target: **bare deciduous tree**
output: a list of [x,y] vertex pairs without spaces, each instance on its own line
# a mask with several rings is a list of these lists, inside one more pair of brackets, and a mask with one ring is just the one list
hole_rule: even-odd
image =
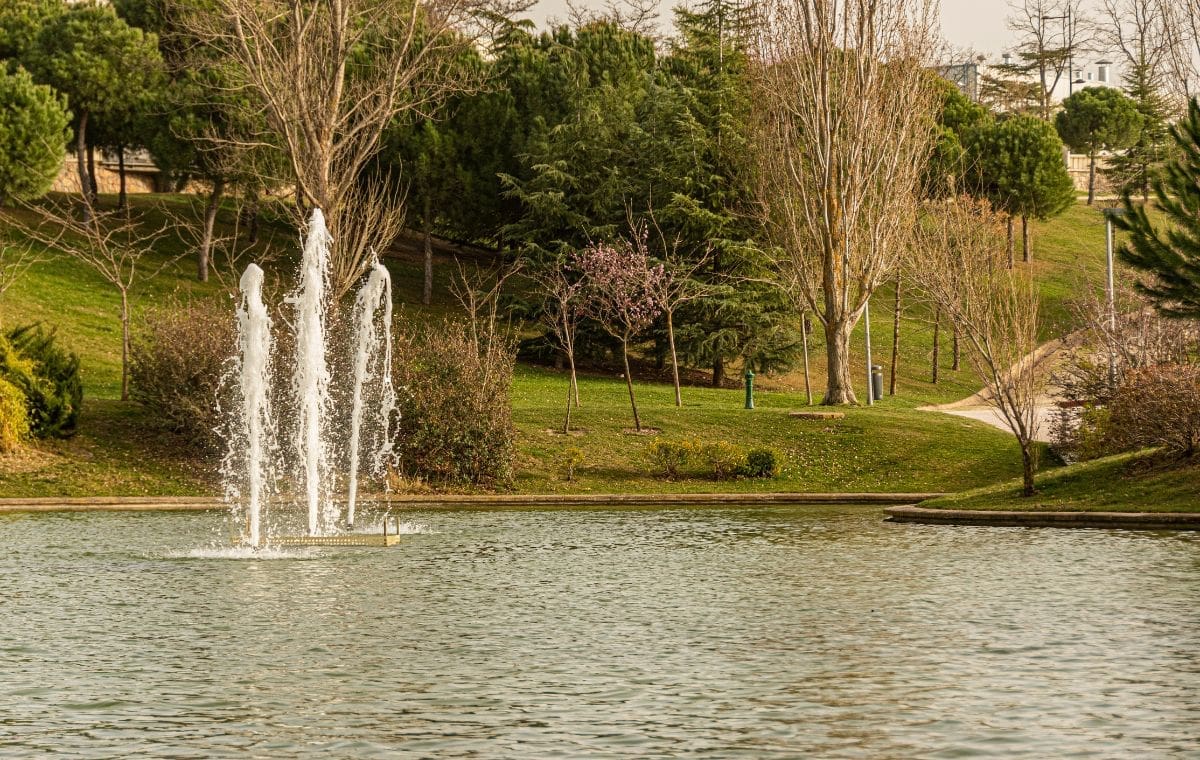
[[1044,120],[1051,119],[1054,91],[1064,78],[1071,79],[1074,73],[1070,70],[1073,57],[1085,51],[1092,42],[1094,27],[1086,14],[1086,0],[1020,0],[1009,4],[1014,14],[1008,20],[1009,29],[1018,35],[1019,42],[1017,50],[1022,62],[1015,66],[1034,80],[1039,101],[1039,115]]
[[457,31],[473,9],[473,0],[270,0],[215,0],[200,7],[181,5],[190,34],[234,65],[226,67],[234,86],[250,96],[243,101],[265,114],[274,141],[282,145],[304,204],[321,208],[333,237],[331,291],[335,300],[345,295],[370,261],[370,247],[390,245],[389,228],[379,225],[401,215],[403,196],[382,186],[362,186],[363,170],[378,151],[382,131],[400,113],[428,114],[446,95],[466,88],[468,74],[455,60],[469,41]]
[[18,228],[28,237],[51,251],[57,251],[76,259],[90,268],[119,293],[122,348],[121,400],[129,400],[128,386],[131,343],[131,291],[139,282],[151,279],[175,260],[167,257],[151,270],[142,266],[144,258],[155,250],[156,244],[167,235],[167,227],[148,228],[127,209],[103,211],[91,205],[88,196],[84,194],[85,213],[81,218],[73,214],[70,205],[47,203],[26,206],[37,220],[34,224],[16,223]]
[[605,0],[602,8],[597,9],[583,3],[567,0],[568,19],[572,27],[581,28],[597,22],[609,22],[623,29],[655,39],[662,38],[659,26],[659,0]]
[[1162,0],[1102,0],[1100,6],[1103,22],[1098,28],[1098,39],[1103,46],[1120,54],[1127,70],[1127,79],[1130,72],[1143,71],[1148,83],[1157,84],[1162,80],[1169,60],[1171,36],[1167,28],[1169,18],[1162,10]]
[[579,406],[579,396],[575,358],[575,336],[579,321],[583,317],[585,308],[584,298],[587,284],[581,273],[573,271],[566,262],[557,262],[531,275],[539,288],[542,298],[542,320],[547,327],[554,342],[567,358],[570,373],[563,433],[569,435],[572,405]]
[[938,312],[946,314],[967,344],[968,359],[984,387],[986,400],[998,411],[1017,440],[1022,452],[1024,495],[1033,495],[1037,461],[1038,401],[1042,378],[1038,336],[1038,297],[1029,268],[1021,265],[1010,269],[996,266],[1004,246],[1004,219],[984,202],[963,198],[929,205],[929,213],[918,234],[920,257],[908,267],[912,281]]
[[459,303],[467,318],[471,343],[477,355],[491,349],[490,343],[497,341],[510,342],[516,334],[511,324],[502,330],[500,326],[501,308],[501,297],[508,279],[520,273],[523,266],[521,262],[488,266],[467,265],[456,259],[456,272],[448,289]]
[[756,102],[758,107],[755,147],[760,200],[770,241],[785,255],[780,267],[792,269],[801,296],[825,328],[827,359],[826,404],[856,403],[849,366],[849,339],[871,293],[893,272],[911,233],[932,138],[935,109],[934,85],[923,67],[934,48],[933,7],[928,0],[811,0],[764,0],[757,38]]
[[[708,268],[712,260],[713,252],[711,247],[704,249],[700,255],[693,257],[684,256],[680,249],[681,241],[678,237],[669,241],[652,213],[648,216],[654,228],[654,236],[658,246],[663,269],[662,277],[651,278],[652,296],[657,302],[665,317],[669,352],[671,361],[676,407],[682,407],[681,383],[678,358],[676,346],[674,316],[679,309],[689,303],[709,296],[720,290],[717,284],[699,280],[697,275]],[[630,228],[633,245],[638,248],[640,257],[649,261],[649,227],[644,223],[633,222],[631,214]]]
[[35,241],[23,236],[7,235],[0,237],[0,299],[4,296],[12,285],[32,266],[44,258]]
[[1169,84],[1177,97],[1179,114],[1186,113],[1186,101],[1200,93],[1200,0],[1158,0],[1156,11],[1164,18],[1163,25],[1167,35],[1167,46],[1166,65]]

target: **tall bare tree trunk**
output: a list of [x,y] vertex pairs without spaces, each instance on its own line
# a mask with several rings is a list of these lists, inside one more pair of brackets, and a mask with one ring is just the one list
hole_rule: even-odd
[[564,436],[570,434],[570,428],[572,404],[572,383],[568,383],[566,409],[563,429]]
[[955,326],[952,333],[952,370],[956,372],[960,370],[960,332],[957,326]]
[[898,352],[900,337],[900,325],[902,280],[898,275],[895,282],[894,304],[893,337],[889,384],[889,395],[894,396],[896,391],[897,377]]
[[1094,152],[1089,155],[1089,179],[1087,205],[1092,205],[1094,200],[1095,194],[1096,160],[1095,154]]
[[1007,241],[1006,245],[1007,261],[1007,268],[1012,269],[1014,265],[1014,216],[1007,216]]
[[673,319],[673,309],[668,308],[666,311],[666,319],[669,347],[671,358],[676,407],[682,407],[680,373],[674,336]]
[[1031,258],[1031,233],[1028,216],[1022,214],[1021,218],[1022,232],[1022,242],[1023,262],[1029,262]]
[[220,177],[214,180],[205,211],[200,249],[198,253],[197,268],[197,276],[199,281],[206,282],[209,276],[209,268],[215,221],[225,187],[225,180]]
[[635,431],[641,432],[640,419],[636,403],[633,386],[628,355],[628,339],[622,340],[622,346],[625,377],[635,424]]
[[122,354],[121,389],[121,401],[127,401],[129,397],[129,363],[131,343],[131,332],[128,292],[122,287],[120,291],[121,299]]
[[1032,441],[1026,440],[1019,440],[1022,457],[1023,481],[1022,496],[1027,497],[1033,496],[1035,492],[1035,479],[1036,461]]
[[848,319],[826,321],[825,326],[827,365],[827,388],[822,404],[827,405],[853,404],[857,402],[849,369],[849,344],[851,336],[851,325]]
[[119,184],[118,208],[122,210],[126,209],[127,204],[126,175],[124,146],[120,144],[117,148]]
[[433,263],[431,239],[431,228],[432,222],[431,201],[427,194],[424,201],[423,216],[424,273],[422,303],[427,306],[431,305],[433,284]]
[[90,177],[87,169],[86,154],[86,131],[89,117],[89,113],[85,110],[80,113],[80,120],[76,132],[76,150],[77,172],[80,184],[81,197],[84,201],[84,221],[90,221],[92,204],[89,200],[91,184]]
[[88,143],[87,148],[88,184],[88,190],[92,205],[96,205],[98,201],[98,186],[96,176],[94,150],[94,146]]
[[803,350],[804,374],[806,398],[808,406],[812,406],[813,402],[810,373],[809,348],[808,342],[809,334],[809,321],[806,313],[801,313],[801,319]]
[[724,364],[723,357],[719,355],[716,355],[713,361],[712,378],[712,387],[719,388],[722,386],[724,377]]
[[941,312],[940,307],[935,309],[933,339],[932,370],[932,375],[931,382],[937,385],[939,378],[940,330],[940,322]]

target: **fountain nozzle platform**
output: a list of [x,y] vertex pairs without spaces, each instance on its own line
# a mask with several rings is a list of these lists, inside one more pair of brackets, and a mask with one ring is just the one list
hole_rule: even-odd
[[394,534],[346,534],[344,535],[314,536],[291,536],[275,537],[271,539],[271,543],[278,546],[347,546],[370,547],[390,547],[399,544],[402,536]]

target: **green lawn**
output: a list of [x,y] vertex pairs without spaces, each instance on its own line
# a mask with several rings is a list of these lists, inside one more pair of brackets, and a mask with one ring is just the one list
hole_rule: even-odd
[[1200,512],[1200,459],[1182,462],[1164,459],[1151,453],[1142,452],[1118,455],[1062,467],[1038,476],[1036,495],[1028,498],[1020,496],[1020,482],[1016,480],[954,494],[922,503],[921,507],[969,510],[1191,512]]
[[[776,480],[715,482],[696,473],[675,483],[651,476],[644,452],[650,438],[623,432],[632,425],[624,384],[615,373],[582,379],[583,408],[575,414],[582,436],[559,435],[566,377],[547,369],[519,366],[512,391],[519,446],[517,488],[524,491],[896,491],[957,490],[1015,476],[1019,460],[1010,436],[979,423],[916,410],[917,406],[963,398],[979,388],[964,356],[960,372],[950,371],[951,332],[942,326],[940,383],[929,383],[933,331],[926,309],[906,299],[902,322],[898,394],[873,408],[848,408],[846,420],[826,423],[790,419],[785,411],[803,407],[803,375],[759,376],[758,410],[743,410],[741,390],[700,387],[684,389],[685,407],[675,409],[669,385],[638,383],[643,421],[667,437],[729,442],[743,448],[768,445],[787,455],[784,474]],[[0,496],[96,493],[211,493],[215,462],[180,464],[171,455],[181,445],[135,405],[119,403],[120,342],[116,291],[83,265],[69,258],[49,257],[36,265],[0,299],[0,320],[5,326],[40,320],[57,327],[64,345],[81,355],[87,400],[81,433],[70,442],[41,444],[45,456],[0,463]],[[1063,299],[1080,287],[1081,277],[1098,286],[1103,269],[1103,222],[1099,211],[1079,205],[1051,223],[1035,225],[1035,255],[1050,322],[1066,317]],[[134,313],[179,298],[229,298],[232,275],[197,284],[185,243],[171,238],[147,264],[147,271],[163,268],[159,275],[136,289]],[[457,313],[448,289],[451,264],[438,262],[434,306],[420,307],[421,262],[405,257],[389,260],[402,317],[419,318]],[[283,222],[268,222],[254,256],[273,253],[266,268],[277,293],[288,287],[295,264],[296,233]],[[873,359],[886,369],[891,351],[892,289],[887,286],[873,299]],[[133,196],[133,203],[154,224],[164,220],[159,205],[180,212],[199,202],[182,196]],[[819,329],[812,342],[813,383],[818,402],[823,385],[824,352]],[[560,462],[570,447],[584,452],[578,481],[566,483]],[[861,324],[856,337],[855,371],[861,396],[865,382]],[[222,215],[219,232],[232,231],[232,215]]]
[[[566,374],[522,367],[513,387],[514,418],[520,434],[520,490],[535,492],[573,491],[678,492],[713,491],[945,491],[1010,477],[1019,472],[1019,452],[1011,436],[982,424],[947,415],[918,411],[912,401],[887,400],[870,408],[848,408],[845,420],[821,421],[791,419],[786,412],[803,408],[803,395],[787,392],[761,392],[756,395],[756,410],[744,410],[744,393],[739,390],[684,388],[684,407],[675,408],[671,386],[640,384],[636,388],[643,425],[656,428],[668,439],[694,438],[703,443],[725,441],[742,448],[769,446],[786,455],[784,475],[776,479],[714,482],[697,465],[689,476],[673,483],[653,475],[645,453],[651,438],[626,432],[633,424],[625,384],[617,378],[581,378],[581,407],[573,416],[573,425],[583,433],[566,437],[560,433],[565,402]],[[583,451],[583,464],[575,483],[567,483],[561,463],[571,447]]]

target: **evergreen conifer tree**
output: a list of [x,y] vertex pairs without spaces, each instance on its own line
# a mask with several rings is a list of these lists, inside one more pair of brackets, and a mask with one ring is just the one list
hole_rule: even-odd
[[1148,200],[1153,176],[1169,156],[1171,141],[1168,119],[1169,105],[1150,67],[1146,65],[1138,65],[1126,77],[1125,94],[1134,102],[1142,120],[1136,138],[1127,149],[1111,157],[1104,173],[1116,191],[1121,195],[1140,195],[1144,202]]
[[1167,223],[1156,227],[1147,214],[1147,204],[1135,204],[1129,194],[1124,199],[1126,215],[1115,220],[1116,226],[1128,233],[1130,239],[1120,247],[1119,255],[1124,262],[1154,277],[1137,281],[1137,287],[1151,299],[1158,311],[1166,316],[1195,319],[1200,318],[1200,104],[1194,98],[1189,105],[1188,117],[1171,128],[1171,134],[1179,150],[1179,156],[1166,164],[1160,176],[1155,177],[1151,183],[1156,203]]
[[1074,186],[1063,160],[1063,145],[1054,128],[1047,123],[1031,116],[1018,116],[986,125],[971,132],[968,141],[968,165],[972,169],[971,192],[989,200],[995,208],[1008,215],[1008,257],[1010,266],[1013,258],[1013,220],[1018,217],[1022,220],[1024,260],[1030,259],[1031,246],[1028,231],[1028,218],[1044,220],[1058,215],[1074,201]]
[[1075,151],[1089,155],[1088,205],[1094,201],[1097,154],[1101,151],[1115,151],[1125,149],[1135,141],[1141,126],[1141,117],[1134,102],[1118,90],[1104,87],[1088,87],[1063,100],[1062,109],[1055,118],[1055,125],[1063,141]]

